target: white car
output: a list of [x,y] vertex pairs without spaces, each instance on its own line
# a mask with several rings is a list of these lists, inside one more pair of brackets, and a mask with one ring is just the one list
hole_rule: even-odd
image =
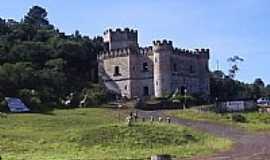
[[270,99],[268,98],[260,98],[257,100],[257,104],[266,106],[270,105]]

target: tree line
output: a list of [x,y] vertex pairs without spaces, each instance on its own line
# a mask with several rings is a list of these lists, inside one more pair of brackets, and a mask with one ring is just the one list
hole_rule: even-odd
[[229,75],[227,75],[221,71],[217,70],[210,73],[210,88],[211,100],[214,101],[218,100],[222,101],[231,100],[239,100],[250,99],[257,100],[258,98],[265,97],[270,97],[270,85],[265,85],[265,84],[261,78],[256,78],[253,83],[250,84],[246,83],[233,79],[230,72],[229,71]]
[[87,36],[83,36],[76,30],[73,35],[68,35],[58,30],[55,26],[51,24],[47,18],[47,12],[44,8],[37,6],[33,6],[20,22],[11,19],[7,20],[0,18],[0,102],[3,103],[4,97],[20,97],[30,105],[36,107],[42,104],[49,106],[57,106],[69,96],[73,95],[81,96],[81,92],[92,92],[88,94],[94,95],[93,101],[96,100],[96,96],[101,96],[100,93],[91,93],[100,91],[95,83],[97,80],[97,64],[96,57],[99,52],[103,50],[102,37],[96,37],[91,39]]

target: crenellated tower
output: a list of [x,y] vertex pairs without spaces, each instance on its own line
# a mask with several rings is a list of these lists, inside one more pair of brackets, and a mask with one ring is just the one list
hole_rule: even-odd
[[157,97],[161,97],[166,95],[167,94],[171,93],[171,71],[170,56],[173,52],[173,48],[172,41],[162,40],[164,41],[154,41],[153,44],[154,64],[154,84],[155,96]]
[[133,30],[133,29],[126,28],[122,30],[122,29],[117,28],[115,31],[111,29],[105,31],[103,37],[104,41],[107,46],[107,48],[109,51],[117,49],[130,48],[138,47],[138,34],[137,30]]
[[204,95],[206,99],[209,94],[209,66],[208,66],[210,50],[205,48],[197,49],[174,48],[172,41],[162,40],[153,41],[153,45],[144,48],[139,46],[138,41],[138,34],[137,30],[129,29],[128,28],[122,29],[118,29],[114,30],[110,29],[104,32],[104,36],[103,39],[106,46],[104,52],[98,54],[99,68],[99,72],[100,78],[108,90],[121,96],[129,98],[154,96],[157,97],[162,97],[172,93],[173,92],[178,89],[185,89],[188,94],[197,94]]

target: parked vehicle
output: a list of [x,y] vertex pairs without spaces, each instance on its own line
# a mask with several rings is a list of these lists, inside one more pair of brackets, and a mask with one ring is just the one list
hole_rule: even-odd
[[270,99],[266,97],[261,97],[263,98],[259,98],[257,101],[258,106],[259,105],[268,106],[270,105]]

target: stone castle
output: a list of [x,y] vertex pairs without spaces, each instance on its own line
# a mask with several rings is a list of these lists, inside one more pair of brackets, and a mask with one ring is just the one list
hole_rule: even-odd
[[192,50],[175,48],[173,46],[172,41],[162,40],[164,41],[153,41],[153,45],[145,48],[139,47],[138,40],[138,34],[137,30],[131,30],[127,28],[123,30],[119,29],[113,30],[110,29],[104,32],[104,42],[106,45],[106,52],[98,54],[98,64],[99,76],[107,88],[108,89],[124,97],[130,98],[139,97],[145,97],[149,96],[162,97],[172,93],[177,90],[182,93],[187,92],[187,94],[198,94],[208,96],[209,94],[209,70],[208,65],[210,49],[196,49]]

